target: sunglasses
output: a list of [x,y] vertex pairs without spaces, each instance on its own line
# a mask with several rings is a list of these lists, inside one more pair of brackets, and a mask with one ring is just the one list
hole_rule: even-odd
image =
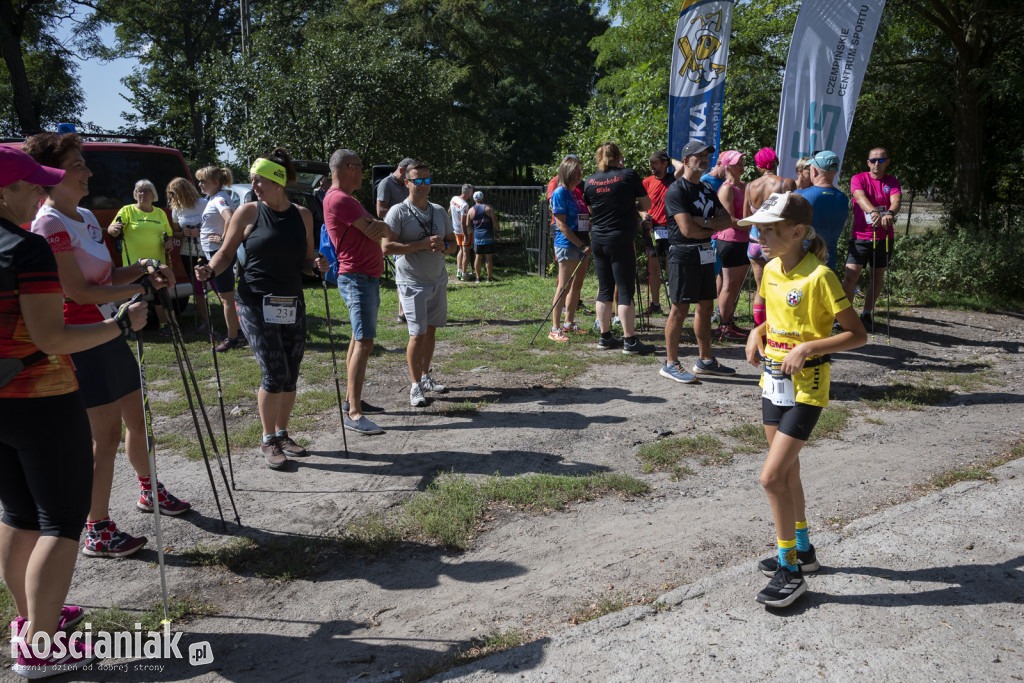
[[426,185],[431,185],[432,179],[428,177],[426,178],[406,179],[410,182],[417,186]]
[[868,159],[868,162],[871,164],[883,163],[889,160],[887,159],[889,158],[876,158],[872,159]]

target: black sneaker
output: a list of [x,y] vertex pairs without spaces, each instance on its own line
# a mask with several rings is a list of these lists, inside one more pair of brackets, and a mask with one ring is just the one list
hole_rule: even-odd
[[868,311],[865,311],[861,314],[860,319],[866,330],[871,331],[873,330],[873,321],[872,312]]
[[778,569],[766,587],[760,591],[756,597],[757,602],[776,608],[788,607],[807,591],[807,585],[798,567],[797,572],[791,572],[785,569]]
[[[812,573],[820,570],[820,564],[817,560],[814,546],[811,543],[809,551],[797,551],[797,563],[800,568],[802,573]],[[771,556],[760,561],[756,567],[766,576],[772,577],[778,569],[779,565],[777,556]]]
[[[364,414],[373,414],[384,413],[385,409],[381,407],[377,407],[362,400],[360,401],[361,411]],[[350,408],[350,404],[347,400],[343,402],[343,412],[347,414]]]
[[648,308],[648,314],[653,315],[658,314],[662,314],[663,312],[660,304],[651,304]]
[[597,343],[597,348],[602,349],[608,349],[610,350],[623,348],[624,344],[623,339],[612,336],[608,338],[601,337]]
[[622,353],[626,355],[648,355],[653,353],[656,348],[652,345],[641,342],[638,338],[634,338],[634,342],[632,344],[622,339]]

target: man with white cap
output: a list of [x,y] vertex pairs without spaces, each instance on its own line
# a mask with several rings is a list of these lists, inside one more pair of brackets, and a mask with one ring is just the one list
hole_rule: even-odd
[[665,325],[666,361],[659,375],[684,384],[698,381],[694,375],[684,370],[678,358],[678,346],[683,322],[688,314],[690,303],[696,304],[694,327],[698,347],[699,357],[692,370],[696,374],[731,376],[736,371],[720,364],[711,354],[711,330],[710,323],[712,303],[716,293],[714,268],[715,253],[711,245],[711,235],[731,225],[732,221],[713,190],[699,179],[708,167],[709,154],[715,148],[692,139],[681,150],[682,175],[666,191],[665,206],[669,235],[668,277],[670,286],[670,313]]

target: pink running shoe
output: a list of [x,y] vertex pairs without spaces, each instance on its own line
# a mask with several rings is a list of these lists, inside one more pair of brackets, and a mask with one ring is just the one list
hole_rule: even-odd
[[118,529],[115,522],[108,518],[97,522],[87,522],[85,542],[82,551],[84,555],[92,557],[124,557],[135,553],[147,543],[148,539],[144,536],[134,537]]
[[28,657],[19,653],[17,662],[11,667],[14,673],[30,679],[40,679],[61,674],[71,670],[79,669],[93,661],[95,657],[91,649],[76,641],[71,643],[63,657],[36,658],[31,652]]
[[[183,514],[191,509],[191,504],[187,501],[180,500],[168,492],[162,483],[158,483],[157,487],[160,510],[162,515],[177,516]],[[150,489],[140,489],[140,496],[137,502],[137,508],[144,512],[153,512],[152,493]]]
[[[80,606],[64,605],[61,609],[61,613],[58,626],[59,630],[64,631],[68,631],[83,620],[85,612]],[[14,634],[20,634],[22,631],[27,620],[25,617],[17,616],[12,623],[14,630]],[[11,639],[12,643],[22,640],[20,635],[14,635]]]

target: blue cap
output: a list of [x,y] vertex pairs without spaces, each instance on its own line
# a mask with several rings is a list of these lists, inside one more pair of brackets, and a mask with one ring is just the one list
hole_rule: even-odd
[[826,149],[815,154],[812,158],[809,163],[823,170],[832,171],[836,171],[839,166],[839,157],[833,152]]
[[59,123],[57,132],[60,134],[75,133],[76,131],[75,127],[73,123]]

